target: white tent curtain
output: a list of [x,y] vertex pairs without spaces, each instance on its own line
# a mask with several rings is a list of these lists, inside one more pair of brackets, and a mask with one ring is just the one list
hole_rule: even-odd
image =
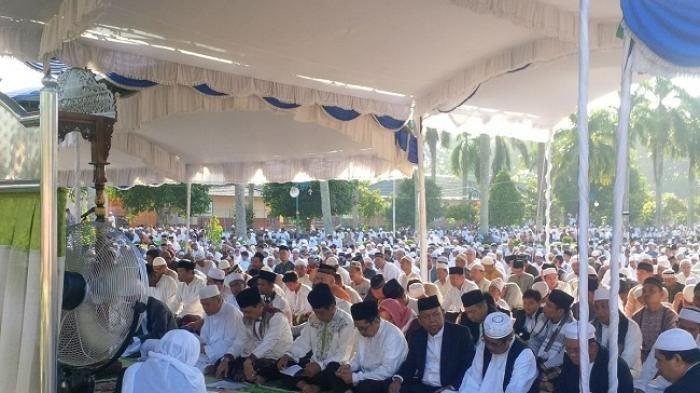
[[39,331],[41,290],[40,285],[40,238],[41,220],[39,191],[29,192],[0,191],[0,277],[0,349],[0,379],[3,391],[21,393],[34,393],[40,391],[39,364]]

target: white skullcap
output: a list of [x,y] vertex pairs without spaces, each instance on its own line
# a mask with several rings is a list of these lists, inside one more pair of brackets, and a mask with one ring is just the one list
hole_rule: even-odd
[[437,259],[437,263],[439,264],[444,263],[444,264],[448,264],[449,261],[447,257],[443,256],[439,256]]
[[587,271],[587,275],[597,275],[597,273],[593,267],[589,265],[588,264]]
[[659,269],[664,268],[662,269],[670,268],[670,262],[666,256],[659,256],[657,260],[657,264]]
[[224,259],[220,261],[218,265],[219,269],[229,269],[231,266],[229,261],[225,259]]
[[686,301],[690,303],[692,303],[694,299],[694,290],[696,286],[695,284],[691,285],[686,285],[683,290],[683,296]]
[[541,281],[537,282],[532,285],[532,289],[535,290],[540,293],[541,297],[543,297],[543,298],[548,295],[549,291],[549,287],[548,286],[545,282]]
[[[564,334],[565,338],[569,339],[573,339],[575,340],[579,338],[578,330],[579,328],[579,322],[574,321],[574,322],[567,323],[564,327]],[[586,321],[587,325],[587,339],[594,339],[596,330],[594,326]]]
[[681,319],[699,324],[700,324],[700,309],[692,307],[686,307],[682,309],[681,310],[679,314],[679,319]]
[[493,258],[489,256],[486,256],[482,258],[480,262],[481,262],[482,265],[493,265],[494,263]]
[[155,259],[154,257],[153,264],[152,262],[153,267],[166,266],[167,264],[164,258],[160,257],[156,257]]
[[484,322],[484,334],[490,338],[499,339],[507,336],[513,332],[513,324],[511,318],[507,314],[500,312],[496,312],[488,314]]
[[594,301],[603,300],[608,300],[610,299],[609,288],[604,286],[598,286],[600,287],[596,289],[594,293]]
[[552,274],[557,274],[557,270],[554,268],[547,268],[542,271],[542,277]]
[[425,295],[425,289],[422,283],[413,283],[408,287],[409,296],[413,298],[417,298],[421,297]]
[[202,299],[206,299],[214,297],[220,295],[219,288],[215,285],[209,285],[199,290],[199,298]]
[[230,285],[232,282],[237,281],[244,281],[245,277],[240,273],[230,273],[224,280],[224,285]]
[[484,266],[480,263],[478,262],[476,262],[472,264],[469,269],[470,271],[476,269],[483,271],[485,271],[485,270]]
[[672,351],[684,351],[699,348],[697,343],[691,334],[684,330],[679,328],[672,328],[661,333],[658,337],[654,345],[657,350]]
[[335,257],[330,257],[326,259],[324,263],[329,266],[339,266],[339,262],[337,258]]
[[505,285],[505,284],[501,278],[497,278],[492,281],[491,282],[490,287],[496,287],[499,291],[502,290]]
[[308,265],[308,260],[301,258],[299,258],[295,260],[295,266],[302,266],[307,267]]
[[215,268],[211,268],[207,273],[207,277],[211,278],[215,280],[224,280],[226,275],[224,271],[220,269]]
[[535,257],[544,257],[544,255],[542,251],[538,251],[535,253]]
[[259,270],[271,272],[273,272],[273,271],[269,266],[265,265]]

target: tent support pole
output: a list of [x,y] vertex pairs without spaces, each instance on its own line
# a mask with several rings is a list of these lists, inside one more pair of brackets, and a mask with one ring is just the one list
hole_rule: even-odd
[[395,239],[396,236],[396,179],[393,179],[392,182],[392,232]]
[[422,126],[422,117],[417,117],[416,126],[417,149],[418,161],[417,172],[418,176],[419,220],[419,238],[418,238],[420,250],[419,256],[420,258],[420,267],[421,277],[424,282],[429,280],[427,253],[427,224],[426,201],[425,184],[424,155],[424,140]]
[[75,223],[79,223],[81,219],[82,212],[81,201],[81,178],[80,145],[80,137],[76,137],[75,154],[74,183],[73,190],[75,203],[74,204],[74,217]]
[[589,197],[589,137],[587,108],[588,96],[589,68],[589,14],[590,0],[580,0],[579,21],[579,66],[578,89],[578,121],[579,171],[578,176],[579,198],[578,221],[579,277],[579,322],[579,329],[580,361],[580,393],[589,393],[589,365],[588,340],[587,336],[589,315],[588,294],[588,283],[586,271],[588,264]]
[[545,196],[545,208],[544,212],[545,218],[545,247],[547,253],[550,249],[551,227],[551,216],[552,194],[551,174],[553,166],[552,163],[552,147],[554,135],[554,131],[550,129],[550,135],[545,147],[545,174],[544,178],[545,184],[544,192]]
[[186,220],[187,238],[189,239],[190,234],[191,220],[191,202],[192,184],[189,180],[186,184]]
[[57,190],[56,186],[57,170],[58,114],[57,81],[51,76],[49,62],[47,58],[44,64],[45,74],[42,80],[43,87],[40,94],[41,173],[40,187],[41,209],[41,218],[40,275],[41,287],[40,310],[40,369],[41,393],[54,393],[57,389],[57,360],[58,304],[60,297],[58,292],[57,231],[57,214],[65,214],[65,212],[57,212]]
[[609,392],[617,392],[618,385],[617,376],[618,340],[619,313],[618,308],[619,276],[624,220],[623,216],[628,170],[628,133],[631,105],[632,56],[630,52],[632,44],[630,38],[626,36],[623,55],[620,97],[619,120],[616,136],[617,151],[616,156],[616,168],[613,195],[613,226],[610,268],[610,293],[609,308],[610,312],[609,323],[609,361],[608,365],[609,385]]

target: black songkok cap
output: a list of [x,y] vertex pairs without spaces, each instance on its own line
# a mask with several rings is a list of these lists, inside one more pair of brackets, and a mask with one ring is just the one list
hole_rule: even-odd
[[176,268],[180,268],[192,271],[194,270],[196,266],[194,262],[184,259],[182,259],[177,263]]
[[256,306],[262,302],[260,295],[257,288],[247,288],[242,291],[236,296],[236,300],[238,304],[241,309]]
[[565,292],[557,289],[550,291],[548,299],[558,307],[565,310],[569,310],[574,300],[574,298]]
[[296,272],[292,271],[285,273],[282,279],[282,281],[285,283],[296,282],[298,281],[298,276]]
[[654,266],[647,262],[640,262],[637,267],[637,270],[643,270],[652,273],[654,272]]
[[484,294],[480,290],[476,289],[465,293],[461,295],[461,299],[464,307],[469,307],[485,301]]
[[433,295],[425,298],[418,299],[417,304],[419,313],[421,311],[428,310],[440,307],[441,306],[439,301],[437,295]]
[[323,283],[317,283],[309,293],[307,297],[309,303],[313,309],[326,308],[336,304],[335,298],[330,288],[327,284]]
[[354,321],[366,320],[370,320],[375,319],[378,315],[378,306],[376,300],[369,300],[358,303],[351,306],[351,314]]
[[269,282],[273,284],[275,283],[277,278],[277,274],[265,270],[261,270],[258,274],[258,279],[263,280]]
[[333,275],[337,272],[337,266],[334,266],[321,263],[318,268],[317,272],[319,273],[323,273]]
[[376,274],[376,275],[372,277],[370,281],[370,285],[372,289],[379,289],[383,287],[385,285],[384,278],[382,274]]
[[383,294],[386,298],[397,299],[401,298],[405,294],[405,290],[401,286],[396,279],[392,279],[385,283],[382,289]]
[[644,280],[643,285],[651,284],[656,286],[663,290],[663,282],[657,277],[655,275]]
[[464,267],[460,267],[456,266],[454,267],[450,267],[449,270],[449,274],[455,274],[464,275],[465,270]]

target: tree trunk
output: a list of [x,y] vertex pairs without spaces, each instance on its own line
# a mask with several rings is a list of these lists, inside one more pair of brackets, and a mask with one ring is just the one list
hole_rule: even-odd
[[235,202],[235,231],[237,239],[243,239],[246,237],[247,225],[246,220],[247,216],[246,212],[245,195],[245,186],[242,184],[234,184]]
[[662,222],[662,199],[663,167],[663,146],[657,145],[655,148],[655,152],[653,156],[654,171],[655,191],[655,204],[656,208],[655,217],[655,225],[657,228],[661,226]]
[[479,138],[479,149],[480,171],[480,215],[479,232],[486,237],[489,227],[489,217],[488,210],[489,194],[490,176],[489,172],[490,168],[490,136],[486,134],[481,134]]
[[689,157],[689,165],[688,180],[689,184],[688,203],[688,208],[687,227],[691,229],[694,224],[694,198],[696,187],[696,178],[695,174],[696,168],[696,161],[695,157],[692,152]]
[[334,234],[334,229],[332,221],[331,207],[329,186],[329,182],[327,181],[320,181],[321,202],[322,206],[322,212],[325,235]]
[[462,177],[461,175],[462,191],[462,196],[464,203],[468,203],[469,201],[468,179],[468,174],[465,172]]
[[247,208],[252,211],[254,211],[254,195],[255,191],[253,183],[249,183],[251,184],[248,184],[248,188],[247,201],[246,199],[247,204]]
[[359,203],[359,198],[358,185],[357,181],[353,189],[352,200],[352,210],[351,210],[353,225],[354,228],[358,228],[360,226]]
[[543,204],[544,198],[545,166],[545,143],[538,143],[537,148],[537,194],[535,224],[537,233],[539,233],[543,225],[543,214],[544,208]]
[[435,181],[436,181],[437,159],[437,142],[435,145],[431,145],[429,146],[431,158],[431,178]]

